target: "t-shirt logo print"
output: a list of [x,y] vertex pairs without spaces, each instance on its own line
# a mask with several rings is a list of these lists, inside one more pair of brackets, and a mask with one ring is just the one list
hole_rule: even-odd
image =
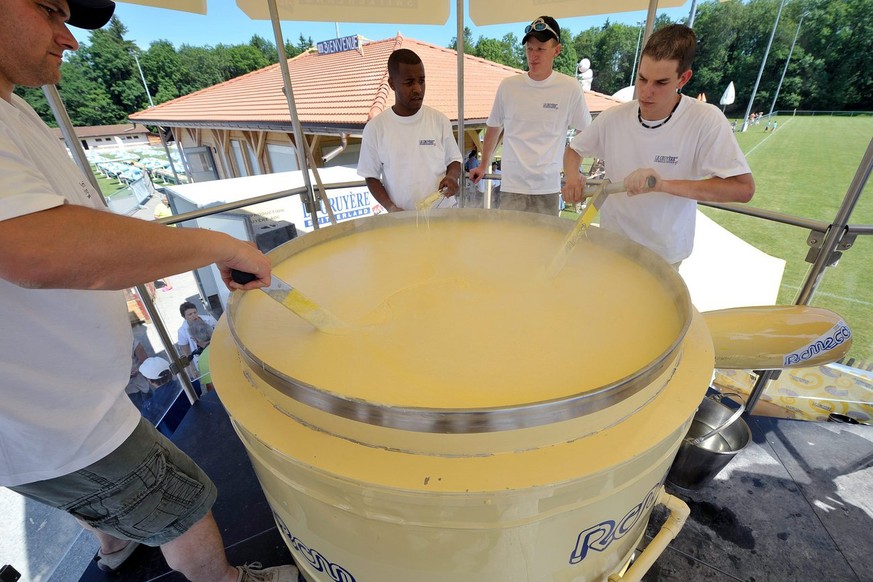
[[659,164],[677,165],[679,162],[679,156],[657,155],[654,158],[654,163]]
[[549,109],[551,110],[558,111],[559,107],[558,103],[546,102],[544,103],[543,104],[543,109]]
[[90,189],[87,184],[84,180],[80,180],[79,183],[80,187],[88,199],[92,199],[92,194]]
[[419,145],[422,146],[430,146],[432,147],[437,145],[435,139],[423,139],[419,140]]

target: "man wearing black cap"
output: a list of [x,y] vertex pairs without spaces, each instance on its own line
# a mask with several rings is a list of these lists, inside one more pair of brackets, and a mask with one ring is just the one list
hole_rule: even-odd
[[0,203],[0,445],[0,485],[70,513],[99,538],[98,567],[116,571],[139,544],[160,546],[169,566],[194,581],[213,582],[269,581],[296,582],[297,570],[292,566],[266,569],[228,565],[223,542],[210,510],[218,492],[203,470],[146,422],[124,392],[130,376],[132,336],[122,289],[214,263],[228,282],[233,268],[257,274],[256,280],[244,286],[228,283],[229,288],[259,288],[270,282],[270,261],[252,246],[224,234],[192,228],[179,229],[108,213],[100,197],[31,107],[13,92],[16,85],[35,86],[58,83],[63,52],[79,48],[66,24],[92,29],[105,25],[112,15],[115,3],[104,0],[0,0]]
[[578,82],[573,78],[553,70],[553,64],[561,49],[559,24],[551,17],[541,15],[527,26],[522,40],[529,69],[526,74],[506,78],[500,83],[487,124],[480,166],[470,171],[470,179],[476,184],[488,170],[492,155],[502,131],[503,143],[500,208],[558,215],[561,189],[560,180],[561,163],[568,129],[584,129],[592,120]]

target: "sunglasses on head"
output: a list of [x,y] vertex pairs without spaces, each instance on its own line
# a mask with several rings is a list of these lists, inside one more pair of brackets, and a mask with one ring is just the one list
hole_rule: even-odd
[[559,40],[559,36],[554,29],[551,28],[542,18],[538,18],[529,25],[525,27],[525,35],[533,31],[538,32],[548,31],[554,36],[556,40]]

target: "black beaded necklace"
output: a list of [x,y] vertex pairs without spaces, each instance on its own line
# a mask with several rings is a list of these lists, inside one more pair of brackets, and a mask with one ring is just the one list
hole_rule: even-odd
[[637,115],[640,125],[647,129],[655,129],[660,127],[666,124],[672,117],[681,101],[681,96],[680,96],[670,113],[663,121],[655,125],[649,125],[644,122],[641,116],[641,111],[639,107]]

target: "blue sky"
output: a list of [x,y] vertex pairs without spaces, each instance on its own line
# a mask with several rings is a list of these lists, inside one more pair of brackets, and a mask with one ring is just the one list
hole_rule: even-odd
[[[168,40],[177,48],[183,44],[196,46],[246,43],[254,33],[272,41],[274,37],[269,21],[253,21],[241,11],[232,0],[211,0],[208,4],[208,15],[200,15],[121,3],[117,5],[116,14],[128,30],[126,37],[145,50],[154,40]],[[456,34],[456,18],[453,7],[447,25],[415,25],[338,23],[340,37],[359,34],[371,40],[378,40],[392,37],[400,31],[404,36],[446,47]],[[286,39],[295,43],[301,33],[316,42],[337,37],[337,25],[332,22],[298,22],[283,22],[282,32]],[[632,24],[644,22],[646,15],[644,11],[559,20],[560,25],[574,34],[593,26],[600,26],[607,20]],[[521,39],[525,23],[477,27],[467,18],[467,24],[473,31],[473,37],[500,38],[510,31]],[[690,0],[680,8],[660,10],[658,14],[665,13],[674,20],[688,17],[691,4]],[[80,42],[88,42],[88,32],[72,28],[73,33]]]

